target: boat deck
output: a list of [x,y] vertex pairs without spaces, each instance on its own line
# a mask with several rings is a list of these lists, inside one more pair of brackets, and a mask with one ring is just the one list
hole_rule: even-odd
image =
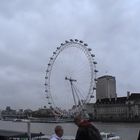
[[[5,140],[6,139],[7,140],[9,139],[20,138],[18,139],[23,138],[28,138],[28,136],[27,132],[21,132],[17,131],[5,130],[0,129],[0,140]],[[38,138],[42,136],[44,136],[44,134],[40,133],[31,133],[31,138],[33,138],[38,137]]]
[[[10,139],[15,140],[15,139],[18,140],[16,139],[20,140],[24,138],[24,140],[28,140],[29,137],[28,136],[27,132],[12,131],[8,130],[1,130],[0,128],[0,140],[12,140]],[[31,139],[34,140],[49,140],[50,138],[50,136],[46,135],[45,135],[40,132],[41,133],[31,133]],[[103,140],[120,140],[120,137],[115,135],[116,134],[110,133],[101,132],[101,137],[102,135]],[[76,138],[73,136],[63,136],[62,139],[65,140],[73,140]]]

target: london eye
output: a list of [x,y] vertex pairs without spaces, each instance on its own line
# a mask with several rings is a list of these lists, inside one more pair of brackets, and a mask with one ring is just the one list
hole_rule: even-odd
[[56,49],[53,53],[49,60],[46,71],[45,80],[45,92],[47,100],[48,106],[54,108],[66,110],[69,110],[75,107],[76,108],[80,107],[81,108],[86,104],[90,102],[91,100],[95,98],[96,94],[96,79],[98,70],[96,68],[95,54],[92,53],[92,49],[88,47],[88,44],[83,42],[82,40],[74,39],[69,39],[71,40],[67,40],[58,47]]

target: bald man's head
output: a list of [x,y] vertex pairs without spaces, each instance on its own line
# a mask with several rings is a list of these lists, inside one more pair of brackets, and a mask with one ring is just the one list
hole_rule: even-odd
[[63,130],[62,126],[58,125],[55,127],[55,132],[58,137],[62,137],[63,135]]
[[74,122],[78,127],[80,123],[82,119],[82,118],[80,114],[79,114],[75,116],[74,118]]

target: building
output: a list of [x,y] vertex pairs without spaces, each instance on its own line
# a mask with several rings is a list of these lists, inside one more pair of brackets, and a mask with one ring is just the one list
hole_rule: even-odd
[[140,121],[140,93],[131,93],[131,96],[129,93],[126,97],[110,98],[112,99],[107,98],[101,99],[96,101],[96,103],[88,105],[87,103],[87,110],[90,115],[94,120],[101,121],[134,121]]
[[117,97],[116,90],[116,82],[115,77],[107,75],[100,77],[97,79],[96,92],[96,103],[92,103],[86,104],[86,108],[87,112],[92,119],[99,121],[140,121],[140,93],[133,93],[127,92],[127,96],[123,97]]
[[98,100],[106,98],[117,98],[116,89],[116,82],[115,77],[107,75],[100,77],[97,79],[96,90],[96,100]]
[[140,120],[140,94],[138,93],[133,93],[128,97],[122,97],[116,98],[118,99],[113,98],[110,100],[106,98],[107,99],[103,99],[100,101],[98,100],[94,105],[94,113],[96,117],[97,120],[116,121],[135,121]]

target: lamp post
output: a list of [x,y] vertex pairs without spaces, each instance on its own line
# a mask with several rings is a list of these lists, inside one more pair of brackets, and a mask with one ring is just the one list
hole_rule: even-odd
[[30,120],[23,120],[23,122],[27,123],[27,129],[28,139],[31,140],[31,124]]

